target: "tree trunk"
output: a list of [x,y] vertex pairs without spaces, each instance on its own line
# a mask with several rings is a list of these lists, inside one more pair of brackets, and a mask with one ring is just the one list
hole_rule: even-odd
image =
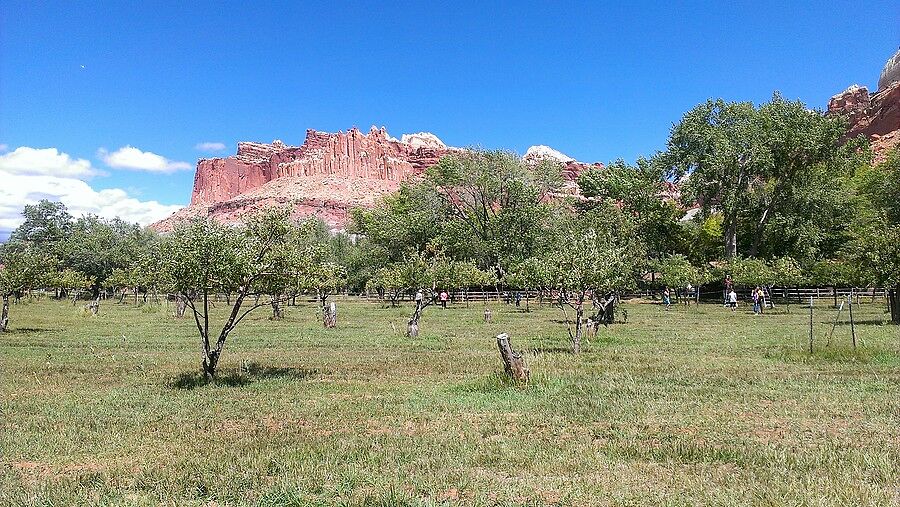
[[183,318],[185,313],[187,304],[185,297],[179,294],[176,294],[175,299],[175,303],[174,316],[177,318]]
[[583,316],[584,312],[583,305],[583,301],[579,301],[575,309],[575,333],[570,336],[572,343],[573,353],[578,354],[580,351],[581,343],[583,335]]
[[271,320],[280,320],[284,318],[284,313],[281,307],[279,298],[277,295],[273,295],[271,299],[272,315]]
[[514,352],[511,347],[508,334],[503,333],[496,336],[498,346],[504,365],[504,370],[507,375],[517,382],[528,383],[530,372],[521,353]]
[[838,300],[837,287],[833,285],[832,289],[833,297],[833,303],[834,301],[833,307],[836,308],[838,307]]
[[0,332],[6,332],[8,329],[8,325],[9,321],[8,317],[9,303],[9,296],[5,294],[2,297],[2,310],[0,310]]
[[725,231],[725,255],[726,259],[731,259],[736,257],[737,253],[737,223],[736,219],[729,219]]
[[407,337],[414,338],[418,338],[419,330],[418,326],[421,315],[424,308],[424,302],[421,300],[416,300],[416,306],[413,314],[408,322],[407,333]]

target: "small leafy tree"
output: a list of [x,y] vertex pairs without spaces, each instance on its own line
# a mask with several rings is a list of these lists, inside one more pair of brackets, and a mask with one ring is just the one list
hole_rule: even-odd
[[10,297],[18,297],[30,289],[47,285],[52,281],[54,271],[55,259],[27,245],[16,243],[4,245],[0,253],[0,297],[2,297],[2,309],[0,309],[0,332],[8,331],[9,321],[9,309]]
[[680,299],[685,299],[686,295],[686,289],[689,285],[694,286],[699,294],[699,288],[706,280],[706,273],[702,269],[695,266],[684,256],[680,254],[676,254],[666,257],[657,263],[657,269],[660,275],[660,282],[669,287],[675,290]]
[[402,266],[398,263],[394,263],[377,269],[371,278],[366,283],[367,290],[375,290],[383,297],[386,295],[389,299],[392,307],[397,307],[401,296],[406,286],[403,276]]
[[314,253],[311,258],[306,275],[301,283],[306,287],[314,291],[320,304],[324,328],[336,327],[336,315],[327,301],[328,297],[342,287],[346,279],[346,272],[343,267],[333,262],[324,261],[321,257],[321,253]]
[[[179,297],[183,298],[193,317],[201,340],[202,352],[202,369],[207,378],[214,378],[227,337],[253,311],[272,302],[268,301],[259,302],[258,296],[266,295],[274,284],[292,288],[278,298],[281,302],[290,299],[302,285],[301,281],[305,273],[302,252],[297,251],[297,227],[289,221],[287,211],[275,209],[252,217],[238,229],[219,224],[207,218],[198,218],[180,226],[163,242],[163,255],[166,273]],[[236,296],[225,320],[215,335],[210,312],[210,298],[221,292],[232,292]]]
[[[605,210],[596,210],[577,217],[572,217],[562,225],[560,236],[554,247],[544,254],[539,262],[543,266],[535,267],[535,271],[547,273],[547,285],[558,291],[560,307],[566,316],[568,331],[574,353],[580,352],[584,331],[585,301],[593,301],[600,311],[596,319],[605,324],[611,323],[618,292],[634,285],[637,260],[643,256],[642,245],[633,241],[634,237],[630,232],[629,225],[613,207]],[[573,331],[565,305],[575,310],[575,327]]]
[[[544,258],[536,257],[529,257],[516,265],[505,277],[505,281],[511,286],[523,288],[527,290],[537,290],[541,295],[550,290],[551,278],[550,267]],[[529,304],[527,296],[526,299],[526,311],[529,310]]]
[[85,274],[69,268],[67,268],[57,274],[56,279],[56,285],[61,289],[67,292],[72,297],[73,306],[75,306],[82,292],[89,290],[94,285],[94,281]]

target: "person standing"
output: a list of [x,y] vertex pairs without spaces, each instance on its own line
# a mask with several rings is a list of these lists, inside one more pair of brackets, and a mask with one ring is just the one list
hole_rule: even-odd
[[752,291],[751,295],[753,302],[753,311],[756,316],[760,313],[760,297],[761,291],[758,285]]
[[732,313],[736,311],[737,303],[737,295],[733,288],[733,286],[728,294],[728,304],[731,309]]
[[449,294],[444,290],[442,290],[439,296],[440,301],[443,309],[447,309],[447,303],[449,298]]
[[665,287],[662,295],[663,297],[663,302],[665,306],[665,310],[667,311],[670,309],[671,301],[671,296],[670,291],[668,287]]
[[733,289],[733,282],[730,275],[727,275],[724,282],[725,286],[724,295],[725,293],[725,301],[726,305],[730,305],[729,296]]

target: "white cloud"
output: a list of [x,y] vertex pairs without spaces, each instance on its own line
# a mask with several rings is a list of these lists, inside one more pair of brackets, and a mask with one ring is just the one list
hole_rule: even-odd
[[169,173],[180,170],[188,170],[192,168],[190,163],[170,160],[164,157],[151,152],[144,152],[137,148],[130,146],[125,146],[116,151],[110,153],[104,148],[100,148],[97,153],[98,158],[99,158],[110,167],[124,169],[154,172],[165,173]]
[[212,153],[224,151],[226,148],[226,144],[219,142],[202,142],[195,145],[195,149],[199,151]]
[[0,155],[0,172],[6,174],[29,175],[47,175],[82,178],[94,176],[100,173],[93,168],[90,161],[83,159],[73,159],[68,154],[59,152],[56,148],[49,148],[39,149],[28,147],[20,147],[12,152]]
[[[23,222],[21,212],[26,204],[34,204],[43,199],[62,202],[74,216],[91,213],[106,218],[118,217],[127,221],[147,225],[168,216],[182,207],[177,205],[165,205],[155,201],[141,201],[131,196],[124,190],[116,188],[112,189],[96,190],[82,179],[95,173],[88,162],[81,160],[72,161],[71,157],[54,149],[37,150],[24,147],[0,157],[0,234],[0,238]],[[68,165],[58,163],[54,165],[46,163],[48,159],[58,161],[63,160],[70,161]],[[36,156],[31,152],[52,152]],[[35,165],[28,166],[24,163],[30,160]]]

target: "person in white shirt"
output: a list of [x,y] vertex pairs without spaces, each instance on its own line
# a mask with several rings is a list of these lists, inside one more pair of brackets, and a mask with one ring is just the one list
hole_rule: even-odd
[[728,302],[732,312],[736,311],[737,303],[737,295],[733,288],[732,288],[730,292],[728,294]]

